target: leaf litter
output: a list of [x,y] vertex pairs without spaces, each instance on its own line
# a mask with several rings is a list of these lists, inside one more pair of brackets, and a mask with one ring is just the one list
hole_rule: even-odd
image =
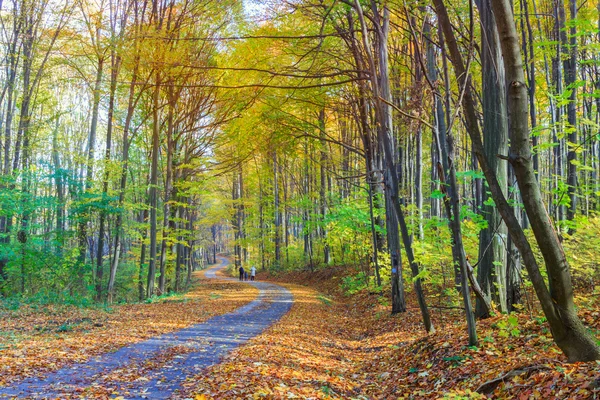
[[[0,387],[34,376],[42,376],[75,363],[84,362],[97,355],[115,351],[119,348],[169,332],[176,331],[204,321],[214,316],[228,313],[255,299],[259,291],[253,287],[235,282],[218,281],[204,278],[203,272],[196,272],[194,285],[187,294],[158,300],[151,303],[116,305],[109,310],[56,305],[49,305],[37,308],[25,305],[16,310],[0,308]],[[127,371],[135,378],[137,374],[133,371]]]
[[[312,273],[293,273],[268,278],[282,282],[293,293],[295,301],[290,312],[265,332],[231,353],[220,363],[189,377],[174,398],[209,399],[288,399],[499,398],[533,399],[542,398],[600,398],[600,364],[596,362],[569,364],[554,343],[542,316],[528,313],[500,315],[478,322],[479,346],[468,347],[461,310],[432,308],[432,315],[437,332],[429,336],[423,332],[416,300],[408,294],[408,312],[393,316],[379,294],[361,292],[350,297],[341,294],[337,269]],[[104,352],[203,321],[214,315],[230,312],[256,297],[257,289],[234,282],[218,282],[201,279],[182,303],[166,302],[117,306],[110,312],[69,307],[48,306],[42,313],[26,307],[16,311],[2,310],[0,349],[1,374],[0,383],[5,385],[28,376],[45,373]],[[168,360],[186,352],[185,346],[178,346],[167,353],[106,375],[101,386],[97,384],[78,394],[84,398],[113,398],[112,384],[145,380],[145,371],[166,364]],[[600,331],[598,296],[579,296],[577,300],[580,316],[596,334]]]

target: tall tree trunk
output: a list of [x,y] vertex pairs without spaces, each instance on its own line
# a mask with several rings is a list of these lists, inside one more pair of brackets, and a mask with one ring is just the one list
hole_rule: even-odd
[[418,225],[418,236],[420,240],[424,240],[423,219],[423,209],[422,178],[423,160],[422,162],[423,155],[422,130],[420,124],[416,131],[415,142],[415,168],[414,184],[415,192],[415,204],[417,209]]
[[[567,210],[567,220],[572,222],[576,214],[577,204],[577,155],[578,137],[577,114],[577,87],[576,83],[577,77],[577,28],[575,23],[577,16],[577,0],[569,0],[570,16],[571,22],[569,32],[570,36],[568,42],[564,42],[563,49],[567,50],[568,56],[563,62],[565,74],[565,80],[566,88],[570,91],[569,102],[567,106],[568,133],[567,154],[567,174],[568,194],[570,199],[569,206]],[[573,225],[569,225],[569,234],[573,234],[574,230]],[[560,7],[564,7],[562,1]],[[566,36],[566,29],[563,34]]]
[[319,112],[319,124],[320,150],[320,193],[319,191],[320,201],[321,227],[321,238],[323,242],[323,256],[324,264],[328,265],[330,261],[330,250],[327,241],[327,231],[325,222],[327,206],[326,189],[326,169],[328,161],[326,147],[327,149],[327,143],[325,140],[325,110],[321,109]]
[[[444,205],[452,240],[452,252],[456,278],[456,269],[458,269],[458,276],[459,290],[462,295],[466,318],[470,345],[476,345],[478,341],[475,322],[470,295],[468,280],[471,276],[462,239],[459,197],[456,175],[454,140],[451,130],[447,129],[442,103],[438,98],[437,105],[436,120],[437,128],[434,132],[442,167],[438,166],[442,192],[445,192]],[[450,90],[450,84],[444,42],[440,37],[444,76],[444,84],[447,94]],[[437,80],[437,73],[431,77]],[[484,300],[484,305],[488,304]]]
[[193,205],[191,196],[188,199],[188,224],[187,228],[188,244],[186,250],[186,258],[185,258],[187,269],[186,284],[186,288],[189,288],[192,280],[192,273],[195,269],[194,262],[194,224],[196,217],[196,211],[192,207]]
[[[482,28],[482,41],[481,50],[482,54],[483,108],[483,143],[486,157],[497,178],[499,184],[506,197],[507,191],[507,162],[499,159],[497,155],[506,155],[508,151],[508,119],[506,111],[505,86],[505,77],[500,48],[499,40],[489,0],[482,0],[479,4]],[[505,241],[507,236],[507,229],[495,205],[488,202],[481,208],[488,226],[480,231],[479,242],[479,265],[477,278],[488,304],[492,299],[499,305],[502,312],[507,312],[506,287],[507,266]],[[488,318],[490,310],[479,297],[476,302],[476,316],[480,318]]]
[[[13,171],[17,171],[21,162],[21,171],[23,175],[21,185],[21,193],[24,200],[21,221],[21,226],[17,234],[17,238],[21,245],[21,292],[25,293],[26,267],[26,245],[28,240],[30,219],[31,215],[31,206],[34,200],[30,198],[31,171],[29,169],[30,147],[30,134],[29,130],[31,119],[31,99],[33,92],[31,82],[32,65],[33,31],[33,25],[30,25],[26,31],[26,37],[23,42],[23,55],[24,59],[23,66],[23,95],[21,100],[20,113],[15,146],[15,151],[13,163]],[[19,159],[21,142],[22,142],[22,160]],[[31,18],[27,15],[26,19]]]
[[[410,160],[414,167],[414,195],[417,217],[418,238],[423,241],[424,237],[423,220],[423,171],[423,151],[422,128],[421,124],[419,121],[416,131],[414,140],[415,142],[415,150],[414,158]],[[415,78],[413,94],[414,92],[417,96],[418,100],[417,105],[421,108],[423,101],[422,94],[424,75],[427,72],[423,70],[422,62],[418,62],[414,59]],[[415,48],[419,48],[419,44],[415,36],[413,40]],[[412,25],[414,25],[414,18],[412,21]]]
[[64,173],[61,165],[58,144],[58,135],[60,118],[57,116],[55,123],[55,127],[53,131],[52,142],[52,157],[54,169],[54,178],[55,182],[57,199],[56,212],[56,253],[60,259],[62,256],[65,237],[64,238],[65,222],[65,204]]
[[125,197],[125,191],[127,184],[127,176],[129,161],[129,151],[130,143],[129,136],[132,120],[137,102],[135,98],[135,84],[137,80],[139,64],[139,56],[135,56],[132,80],[129,89],[129,94],[127,112],[123,129],[122,144],[122,165],[120,179],[118,206],[119,209],[116,217],[115,228],[114,248],[115,250],[110,270],[107,288],[107,301],[111,305],[114,299],[114,286],[118,267],[120,259],[120,250],[122,246],[121,242],[123,233],[122,230],[124,209],[123,208]]
[[[138,297],[141,302],[144,298],[144,281],[143,276],[144,268],[146,260],[146,251],[147,247],[146,243],[148,230],[144,227],[142,235],[141,248],[139,269],[138,276]],[[148,210],[147,208],[140,212],[140,216],[139,223],[144,225],[148,219]]]
[[[100,89],[103,73],[104,58],[99,57],[96,73],[96,78],[94,86],[92,109],[92,116],[88,140],[87,151],[87,162],[85,184],[84,192],[88,192],[92,186],[94,155],[95,149],[100,97]],[[80,278],[82,278],[82,273],[87,251],[87,227],[89,216],[86,212],[79,214],[78,231],[78,237],[79,257],[78,262],[80,271]]]
[[156,74],[156,80],[153,97],[153,108],[152,113],[153,121],[152,144],[152,156],[150,178],[149,198],[150,214],[150,240],[149,263],[146,295],[148,298],[154,295],[155,284],[157,249],[157,219],[158,197],[157,189],[158,181],[158,163],[159,141],[160,132],[159,109],[160,77],[158,71]]
[[[375,102],[378,126],[377,132],[379,145],[383,149],[386,171],[390,178],[391,188],[389,195],[392,201],[394,210],[400,226],[403,243],[414,278],[419,275],[418,266],[415,261],[402,207],[402,202],[398,195],[398,179],[393,152],[394,147],[391,136],[392,130],[392,123],[390,106],[391,102],[390,89],[388,76],[387,47],[387,34],[389,26],[389,10],[384,5],[383,16],[377,15],[377,22],[376,31],[378,42],[377,54],[380,68],[377,68],[371,48],[367,27],[361,4],[358,0],[355,0],[354,6],[358,14],[360,21],[363,45],[367,52],[367,64],[370,70],[372,91],[376,98]],[[430,333],[433,329],[422,290],[420,290],[420,279],[415,279],[415,286],[426,331]],[[372,9],[378,13],[378,6],[373,0],[371,3]],[[378,78],[377,69],[382,73],[381,82]],[[380,92],[380,87],[384,88]]]
[[276,149],[273,152],[273,175],[274,183],[273,187],[274,193],[274,217],[275,239],[275,268],[278,269],[281,267],[281,231],[280,233],[281,227],[280,203],[278,177],[278,170],[279,164]]
[[261,262],[261,270],[266,270],[265,255],[265,225],[264,216],[263,191],[262,180],[259,170],[258,172],[259,197],[258,202],[259,200],[259,227],[260,241],[259,250]]
[[391,274],[392,314],[401,313],[406,312],[406,304],[402,274],[402,270],[400,244],[400,236],[398,226],[398,220],[394,211],[390,194],[392,190],[389,176],[386,172],[386,176],[384,179],[386,187],[385,190],[386,224],[387,229],[388,246],[391,262]]
[[[16,104],[15,97],[15,85],[18,65],[20,57],[20,51],[21,47],[18,45],[20,34],[20,18],[14,14],[13,19],[13,31],[10,43],[8,49],[8,56],[7,79],[6,83],[7,89],[7,102],[5,126],[4,159],[4,166],[3,170],[5,176],[10,174],[10,156],[12,124]],[[15,8],[14,12],[16,13],[17,9]]]
[[[522,272],[521,256],[511,236],[508,236],[507,255],[507,268],[506,289],[506,293],[508,312],[511,312],[519,310],[514,306],[521,303],[521,298],[522,294],[521,290],[522,280],[521,276]],[[513,212],[522,227],[524,225],[521,223],[522,215],[521,208],[517,205],[523,201],[519,198],[515,198],[517,204],[513,208]],[[509,164],[508,169],[508,181],[510,186],[512,187],[516,186],[516,182],[513,169]],[[518,193],[514,193],[514,196],[518,196],[520,197]]]
[[178,208],[177,215],[178,220],[175,224],[176,229],[178,232],[176,248],[175,283],[175,292],[179,292],[181,289],[181,270],[182,264],[185,265],[183,258],[184,258],[183,237],[181,233],[183,229],[183,224],[179,221],[183,221],[185,216],[185,210],[182,204],[183,200],[184,199],[180,199],[180,204]]
[[174,149],[173,142],[174,120],[174,111],[176,99],[173,92],[173,81],[167,82],[168,100],[167,130],[166,145],[166,162],[165,189],[163,207],[163,224],[160,261],[159,294],[165,294],[166,276],[167,242],[168,237],[172,230],[171,207],[170,203],[173,190],[173,155]]
[[[392,313],[405,312],[406,308],[404,293],[404,288],[398,228],[401,216],[395,215],[394,203],[398,197],[398,181],[391,178],[391,170],[396,171],[396,147],[394,143],[392,115],[390,104],[392,100],[388,70],[388,60],[387,41],[389,29],[389,12],[386,7],[384,11],[383,23],[379,28],[379,33],[375,42],[376,44],[377,58],[379,62],[379,86],[376,92],[386,103],[379,101],[379,116],[378,127],[379,145],[384,147],[383,158],[387,166],[387,170],[384,174],[387,223],[388,231],[388,247],[390,252],[392,276]],[[381,141],[385,137],[388,141]]]
[[[373,184],[370,180],[367,184],[368,184],[369,211],[372,245],[372,261],[375,271],[376,283],[379,288],[382,284],[378,257],[378,242],[377,237],[378,237],[375,226],[374,208],[373,193]],[[368,172],[366,176],[371,176]],[[370,163],[367,159],[367,164],[371,164]]]
[[[20,54],[20,46],[18,46],[20,35],[20,19],[17,15],[13,15],[13,30],[10,44],[8,46],[8,61],[6,82],[7,92],[6,118],[4,124],[4,152],[3,173],[5,178],[8,179],[11,173],[10,152],[12,141],[12,132],[13,118],[16,106],[15,91],[17,71]],[[12,225],[12,214],[0,216],[0,244],[5,246],[9,244],[11,237],[10,233]],[[9,260],[8,255],[5,254],[0,257],[0,277],[4,282],[8,277],[6,267]],[[17,13],[16,7],[13,13]],[[2,189],[7,188],[3,184]],[[4,290],[0,291],[3,295]]]
[[[240,260],[241,265],[246,265],[247,260],[246,237],[245,217],[244,202],[244,176],[242,168],[242,164],[240,163],[238,171],[237,192],[239,201],[237,205],[237,217],[239,229],[239,240],[240,238],[238,249]],[[286,246],[287,248],[287,241]]]
[[115,106],[115,95],[121,60],[113,48],[111,52],[111,76],[109,94],[109,102],[107,120],[106,146],[104,159],[105,163],[105,168],[102,189],[102,202],[104,205],[100,212],[99,225],[99,233],[96,268],[97,268],[96,281],[96,297],[98,301],[102,298],[103,263],[104,249],[105,224],[107,217],[107,212],[108,204],[103,203],[108,200],[107,195],[108,191],[109,177],[112,142],[113,119]]
[[[553,130],[553,140],[554,144],[553,149],[553,163],[554,185],[550,187],[550,191],[555,194],[553,202],[555,206],[554,216],[559,223],[559,230],[562,228],[565,217],[565,207],[563,187],[564,163],[564,139],[563,135],[564,129],[564,123],[563,119],[564,107],[559,101],[555,109],[555,119],[556,129]],[[556,54],[552,61],[552,75],[554,82],[556,96],[561,96],[564,90],[563,79],[564,72],[563,63],[560,61],[564,52],[563,47],[567,43],[564,6],[561,0],[555,0],[553,10],[555,19],[554,24],[556,45]]]

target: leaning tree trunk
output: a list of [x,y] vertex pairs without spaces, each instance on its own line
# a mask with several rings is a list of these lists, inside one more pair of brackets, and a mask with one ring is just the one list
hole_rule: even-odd
[[538,244],[543,255],[551,284],[552,292],[548,290],[532,250],[486,159],[481,140],[473,98],[468,87],[463,84],[469,80],[469,76],[465,68],[452,29],[443,0],[434,0],[437,15],[450,49],[451,57],[459,83],[466,88],[463,98],[467,130],[475,146],[476,154],[489,185],[494,200],[508,228],[511,238],[519,249],[533,285],[556,342],[571,361],[591,360],[600,358],[600,350],[577,316],[574,309],[571,279],[569,269],[562,246],[545,210],[540,191],[532,164],[531,147],[529,142],[527,92],[524,77],[519,44],[510,1],[506,0],[493,0],[492,5],[500,38],[508,86],[508,109],[511,146],[508,158],[514,169],[524,202],[526,212]]
[[[501,39],[502,50],[508,85],[509,132],[511,142],[509,160],[514,169],[521,191],[526,212],[546,265],[551,289],[551,299],[539,298],[548,318],[554,338],[557,344],[565,353],[570,361],[584,361],[600,359],[600,349],[595,339],[586,329],[578,317],[573,303],[573,289],[569,266],[562,245],[547,213],[533,167],[528,125],[528,117],[527,90],[516,29],[510,1],[506,0],[494,0],[492,4],[499,34]],[[551,319],[547,313],[554,314]]]

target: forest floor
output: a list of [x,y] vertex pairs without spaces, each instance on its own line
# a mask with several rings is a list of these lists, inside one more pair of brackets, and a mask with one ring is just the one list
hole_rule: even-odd
[[[212,317],[228,314],[249,304],[255,300],[260,290],[254,287],[233,282],[206,278],[204,272],[198,272],[191,290],[187,294],[155,299],[150,303],[115,305],[112,309],[100,308],[96,309],[53,305],[22,305],[18,308],[0,308],[0,398],[30,396],[25,394],[13,395],[12,390],[16,388],[23,389],[30,382],[36,382],[61,373],[74,366],[89,365],[100,359],[130,348],[163,338],[170,333],[177,332],[204,322]],[[114,380],[121,380],[125,374],[128,381],[148,381],[147,373],[155,364],[160,367],[166,361],[164,356],[144,360],[145,365],[123,371]],[[108,380],[100,384],[75,389],[72,397],[88,397],[107,398],[114,392],[109,375]],[[186,353],[185,346],[175,346],[176,351],[168,353],[169,357],[180,357],[177,353]],[[37,397],[44,397],[44,390],[40,389]],[[69,375],[80,375],[80,371],[71,371]],[[63,372],[61,380],[66,376]]]
[[[259,273],[258,279],[274,280],[288,288],[294,295],[295,301],[291,311],[269,330],[228,355],[222,362],[207,369],[188,382],[185,393],[191,398],[205,399],[253,399],[266,398],[289,399],[340,399],[457,398],[575,399],[600,398],[600,362],[569,364],[554,343],[541,315],[526,313],[493,317],[478,323],[479,347],[468,347],[464,317],[459,310],[432,307],[432,315],[437,331],[431,335],[424,334],[416,299],[410,298],[407,313],[391,316],[389,305],[377,294],[362,293],[345,297],[340,288],[343,269],[314,272],[292,273],[269,276]],[[600,303],[597,295],[577,298],[580,315],[597,336],[600,331]]]
[[[331,269],[324,271],[257,276],[259,281],[274,280],[294,294],[294,302],[289,312],[270,328],[229,353],[221,362],[196,372],[181,382],[181,391],[173,398],[212,399],[255,399],[266,398],[291,399],[479,398],[484,397],[529,399],[546,398],[600,398],[600,364],[596,362],[569,364],[555,345],[542,318],[535,313],[525,312],[518,315],[493,317],[478,323],[479,347],[468,347],[464,319],[459,310],[431,307],[437,332],[429,336],[423,332],[416,301],[409,297],[409,310],[403,314],[391,316],[385,299],[377,294],[361,293],[350,296],[343,295],[340,286],[343,270]],[[50,306],[38,308],[28,306],[15,310],[0,309],[0,386],[9,387],[30,376],[42,376],[74,363],[84,362],[96,355],[115,351],[121,347],[205,321],[212,316],[228,313],[253,301],[259,292],[255,287],[233,281],[217,281],[206,279],[198,274],[199,283],[185,296],[164,299],[156,303],[115,306],[112,311]],[[600,330],[600,300],[596,294],[577,298],[580,315],[597,336]],[[73,394],[73,398],[113,398],[121,394],[108,385],[98,385]],[[146,365],[126,371],[130,381],[146,380]]]

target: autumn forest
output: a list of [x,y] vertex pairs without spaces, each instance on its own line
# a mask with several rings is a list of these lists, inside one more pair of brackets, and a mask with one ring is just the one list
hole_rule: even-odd
[[593,0],[0,0],[0,398],[353,398],[600,398],[600,2]]

